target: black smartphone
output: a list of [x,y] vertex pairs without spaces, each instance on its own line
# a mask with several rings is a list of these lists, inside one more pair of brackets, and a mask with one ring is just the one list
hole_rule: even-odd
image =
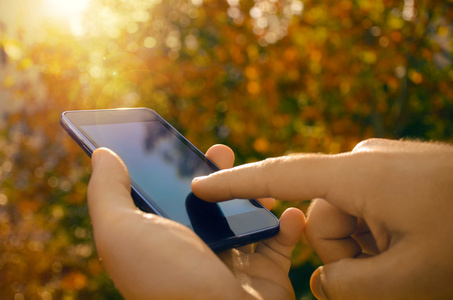
[[129,109],[118,109],[71,111],[64,112],[59,122],[67,132],[90,157],[94,150],[99,147],[106,147],[114,151],[123,161],[128,169],[131,180],[132,196],[137,207],[146,212],[150,212],[176,221],[190,228],[201,237],[208,246],[216,252],[266,239],[279,232],[279,220],[255,199],[236,199],[220,203],[208,203],[196,197],[191,191],[191,182],[193,178],[219,171],[218,167],[153,110],[145,108],[131,108]]

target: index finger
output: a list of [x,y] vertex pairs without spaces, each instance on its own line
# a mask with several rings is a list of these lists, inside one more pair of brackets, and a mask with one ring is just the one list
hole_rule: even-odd
[[192,191],[200,198],[211,202],[215,202],[238,198],[248,199],[250,198],[271,197],[287,201],[297,201],[310,200],[314,198],[323,198],[341,207],[350,213],[358,214],[357,205],[352,203],[347,197],[354,182],[360,180],[353,171],[358,162],[351,158],[351,153],[332,155],[317,154],[297,155],[267,159],[263,161],[244,165],[234,168],[217,172],[205,177],[197,178],[192,182]]

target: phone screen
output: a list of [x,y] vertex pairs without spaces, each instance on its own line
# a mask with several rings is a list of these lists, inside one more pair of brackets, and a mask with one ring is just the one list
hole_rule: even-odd
[[206,158],[165,121],[159,117],[139,118],[128,118],[116,121],[102,121],[103,117],[94,119],[88,123],[86,118],[78,124],[77,119],[67,115],[68,119],[74,123],[78,130],[95,148],[106,147],[118,154],[125,164],[129,172],[132,186],[140,197],[149,204],[154,212],[178,222],[192,229],[207,243],[212,247],[225,247],[225,240],[232,239],[235,243],[239,242],[238,237],[244,237],[240,244],[248,243],[247,236],[256,238],[262,234],[273,231],[272,235],[278,231],[278,221],[273,215],[254,200],[241,200],[237,199],[216,204],[204,202],[196,197],[191,191],[191,183],[193,178],[214,172],[219,169]]

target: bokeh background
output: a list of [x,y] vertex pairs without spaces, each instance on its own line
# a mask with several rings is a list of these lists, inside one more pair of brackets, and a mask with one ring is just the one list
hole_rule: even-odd
[[[107,0],[0,0],[0,299],[121,299],[97,257],[86,205],[86,189],[90,174],[90,160],[59,126],[60,113],[66,110],[145,106],[155,110],[179,130],[203,152],[214,143],[226,143],[237,153],[237,164],[298,152],[336,153],[350,150],[361,140],[374,137],[453,141],[453,70],[452,65],[453,1],[385,0]],[[313,299],[307,283],[312,272],[320,262],[309,246],[302,242],[296,250],[290,275],[299,299]],[[278,201],[273,210],[278,216],[288,204]],[[308,203],[299,205],[305,210]]]

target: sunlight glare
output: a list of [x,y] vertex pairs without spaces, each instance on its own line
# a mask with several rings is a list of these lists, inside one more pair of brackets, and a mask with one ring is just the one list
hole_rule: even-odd
[[65,20],[68,23],[73,34],[78,35],[83,34],[83,30],[81,20],[81,16],[82,12],[86,9],[88,5],[91,0],[44,0],[46,14],[52,18]]
[[45,0],[46,7],[49,13],[56,16],[67,17],[71,17],[75,16],[79,14],[86,8],[88,4],[91,0]]

